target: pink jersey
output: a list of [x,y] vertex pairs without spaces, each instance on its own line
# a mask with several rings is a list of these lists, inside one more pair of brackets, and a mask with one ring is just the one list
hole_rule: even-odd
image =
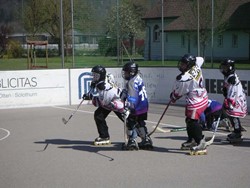
[[[230,75],[224,79],[224,89],[225,87],[227,92],[226,94],[226,98],[224,102],[224,106],[228,106],[228,108],[226,108],[226,112],[229,116],[238,117],[245,117],[247,114],[247,105],[246,96],[241,83],[238,76],[235,73]],[[230,83],[229,79],[231,78],[231,80],[233,76],[233,83]]]
[[199,119],[201,113],[207,108],[208,100],[207,92],[206,90],[203,86],[203,78],[202,74],[201,67],[204,61],[205,60],[201,57],[196,57],[196,65],[184,73],[181,74],[177,76],[173,89],[173,93],[175,97],[175,98],[179,98],[185,95],[186,97],[186,117],[193,119]]

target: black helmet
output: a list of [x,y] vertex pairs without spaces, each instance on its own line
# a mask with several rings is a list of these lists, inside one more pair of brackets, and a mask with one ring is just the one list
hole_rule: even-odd
[[180,60],[178,64],[179,70],[183,73],[190,69],[192,67],[196,64],[196,57],[190,54],[185,54]]
[[122,76],[125,80],[129,80],[135,76],[138,72],[138,65],[135,63],[131,61],[127,62],[123,67],[122,72]]
[[223,75],[226,76],[227,76],[234,73],[235,71],[235,67],[234,65],[235,61],[227,58],[228,59],[224,59],[220,66],[220,70]]
[[104,81],[106,76],[106,70],[103,66],[99,65],[95,66],[94,66],[91,71],[93,76],[93,82],[97,82],[95,83],[102,81]]

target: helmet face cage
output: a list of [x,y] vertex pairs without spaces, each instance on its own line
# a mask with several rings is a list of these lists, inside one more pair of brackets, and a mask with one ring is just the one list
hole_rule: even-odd
[[178,64],[178,67],[181,72],[185,72],[194,66],[196,62],[196,57],[192,55],[189,54],[185,54],[180,60]]
[[227,76],[235,72],[234,64],[234,60],[228,59],[226,59],[221,63],[220,68],[220,72],[226,76]]
[[105,80],[106,75],[106,71],[104,67],[99,65],[98,65],[94,67],[93,67],[91,71],[92,73],[94,83],[95,82],[97,82]]
[[136,63],[132,62],[130,62],[126,63],[123,67],[122,72],[122,76],[125,80],[129,80],[135,76],[138,72],[138,65]]
[[95,72],[92,72],[93,80],[94,82],[98,82],[100,78],[100,74]]

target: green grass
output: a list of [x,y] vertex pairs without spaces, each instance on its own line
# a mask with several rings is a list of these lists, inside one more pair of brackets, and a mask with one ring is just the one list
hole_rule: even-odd
[[[117,58],[112,57],[92,56],[78,56],[74,57],[74,65],[73,67],[72,61],[72,57],[65,57],[64,60],[64,68],[91,68],[96,65],[102,65],[106,67],[122,67],[123,64],[129,60],[128,58],[121,60],[118,63]],[[11,59],[4,58],[6,59],[0,59],[0,70],[26,70],[28,69],[27,62],[27,58],[23,58]],[[164,61],[162,64],[162,61],[145,61],[141,60],[142,58],[137,59],[135,58],[136,61],[140,67],[177,67],[178,61]],[[61,69],[63,66],[61,62],[61,58],[59,57],[49,57],[48,62],[48,68],[51,69]],[[237,69],[245,69],[250,70],[250,63],[248,62],[245,62],[241,63],[237,63],[236,66]],[[214,62],[212,67],[212,64],[209,62],[205,62],[203,66],[203,68],[217,68],[219,67],[220,62]],[[36,65],[38,66],[42,66],[46,65],[46,59],[44,58],[37,58],[36,61]]]

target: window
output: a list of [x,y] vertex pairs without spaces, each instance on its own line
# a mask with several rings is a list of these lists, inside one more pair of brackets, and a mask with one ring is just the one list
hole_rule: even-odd
[[153,35],[154,35],[153,38],[154,41],[159,41],[160,35],[160,29],[158,25],[156,25],[154,26]]
[[233,48],[237,48],[238,46],[238,35],[234,34],[232,36],[232,46]]
[[168,34],[166,32],[165,37],[166,35],[165,40],[167,44],[168,41]]
[[217,44],[218,47],[223,47],[223,35],[218,35]]

